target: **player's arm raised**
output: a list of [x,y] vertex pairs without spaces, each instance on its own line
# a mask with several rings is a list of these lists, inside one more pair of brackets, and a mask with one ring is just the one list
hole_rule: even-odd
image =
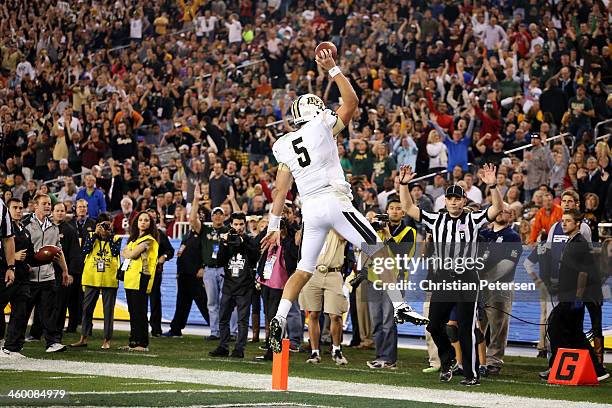
[[262,240],[261,247],[264,250],[280,245],[280,224],[285,201],[287,194],[291,188],[293,182],[293,178],[289,169],[285,164],[281,163],[277,171],[275,183],[276,194],[273,199],[272,208],[269,216],[269,220],[267,234]]
[[347,79],[337,66],[333,58],[330,50],[324,49],[314,58],[318,65],[328,72],[335,82],[339,89],[342,100],[342,105],[338,108],[336,112],[343,125],[348,124],[358,106],[358,97],[348,78]]
[[399,194],[402,207],[406,214],[418,222],[420,222],[421,212],[418,206],[414,202],[411,196],[409,189],[409,183],[415,176],[417,174],[412,172],[412,168],[409,166],[402,166],[400,170],[398,178],[399,178],[400,188]]

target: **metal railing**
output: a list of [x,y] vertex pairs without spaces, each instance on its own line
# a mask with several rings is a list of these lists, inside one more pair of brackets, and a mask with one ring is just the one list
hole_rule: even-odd
[[174,223],[173,228],[172,235],[174,239],[182,239],[184,235],[185,235],[189,232],[190,228],[190,222],[186,221],[178,221]]
[[[547,138],[547,142],[553,141],[561,138],[562,137],[570,136],[570,137],[572,141],[570,149],[573,149],[573,146],[575,142],[575,140],[574,136],[569,133],[566,133],[568,132],[556,135],[549,138]],[[521,146],[508,150],[504,151],[504,154],[510,154],[519,151],[524,150],[533,146],[531,143]]]
[[[269,123],[268,123],[264,126],[269,127],[275,126],[279,124],[282,124],[284,122],[282,119],[277,121]],[[293,122],[293,118],[288,118],[286,119],[290,122],[289,123]]]
[[[184,34],[194,30],[194,26],[190,26],[187,28],[185,28],[171,32],[169,32],[165,34],[160,36],[161,37],[171,37],[177,35]],[[108,49],[109,52],[118,51],[130,47],[130,44],[126,44],[128,45],[122,45],[118,46]],[[149,38],[153,37],[153,35],[149,35],[145,37],[144,34],[142,39]],[[131,43],[132,39],[130,39],[130,43]]]
[[[226,71],[232,69],[230,70],[235,70],[244,68],[264,62],[265,62],[265,59],[259,59],[261,60],[249,61],[242,64],[232,68],[226,67]],[[200,79],[207,78],[211,77],[211,74],[205,74],[205,75],[198,77],[196,77],[196,79]]]
[[611,119],[605,120],[600,122],[596,124],[594,129],[594,133],[593,135],[595,140],[597,140],[600,128],[602,126],[608,123],[612,123],[612,117]]

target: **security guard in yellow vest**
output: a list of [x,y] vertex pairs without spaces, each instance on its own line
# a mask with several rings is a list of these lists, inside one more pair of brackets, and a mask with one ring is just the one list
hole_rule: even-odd
[[126,348],[132,351],[148,351],[149,338],[148,333],[147,306],[147,295],[151,293],[156,269],[159,249],[157,228],[151,215],[146,212],[141,212],[132,222],[128,243],[121,253],[124,260],[121,269],[124,273],[124,285],[130,318],[130,337],[129,344]]
[[83,252],[85,256],[82,281],[84,295],[82,324],[81,329],[81,337],[78,342],[71,344],[71,347],[86,347],[88,338],[92,333],[92,321],[95,307],[100,294],[102,292],[104,319],[104,339],[101,349],[109,349],[113,332],[114,312],[118,285],[117,274],[120,264],[121,238],[114,236],[112,229],[111,218],[108,213],[100,213],[97,219],[94,233],[90,233],[85,239],[83,246]]
[[[373,329],[373,335],[376,352],[376,359],[367,362],[368,367],[373,369],[388,368],[395,368],[397,361],[397,327],[394,321],[394,306],[384,290],[376,290],[373,282],[380,278],[369,276],[368,283],[368,306]],[[416,244],[416,230],[403,222],[404,213],[399,199],[390,199],[387,204],[387,214],[389,218],[389,223],[378,231],[379,236],[386,242],[390,250],[390,254],[407,252],[408,256],[414,256]]]

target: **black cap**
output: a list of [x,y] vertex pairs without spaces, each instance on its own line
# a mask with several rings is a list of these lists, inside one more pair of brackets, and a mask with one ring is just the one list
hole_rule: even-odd
[[451,186],[450,186],[446,189],[445,196],[447,197],[451,196],[455,196],[460,198],[464,198],[466,196],[462,187],[456,184],[455,184]]
[[410,191],[411,190],[415,187],[417,187],[423,191],[424,191],[424,189],[422,185],[420,183],[416,182],[415,183],[411,183],[409,186]]

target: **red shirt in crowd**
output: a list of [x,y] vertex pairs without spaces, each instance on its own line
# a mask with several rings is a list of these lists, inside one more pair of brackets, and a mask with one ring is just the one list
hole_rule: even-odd
[[517,52],[520,57],[525,58],[529,54],[531,43],[531,37],[529,33],[520,29],[518,32],[514,33],[511,39],[511,42],[514,43],[516,42],[518,47]]
[[129,227],[137,214],[137,211],[132,211],[127,218],[123,212],[120,213],[115,216],[112,223],[114,233],[120,235],[129,234]]
[[[480,107],[477,104],[475,107],[476,114],[481,121],[480,135],[483,136],[490,132],[491,137],[484,142],[486,146],[490,147],[495,140],[500,139],[500,133],[502,124],[500,119],[495,119],[490,116],[486,113],[482,111]],[[493,102],[493,110],[499,113],[499,108],[497,102]]]
[[445,114],[441,114],[437,109],[435,105],[430,92],[426,93],[428,104],[430,111],[437,115],[437,123],[440,127],[446,131],[449,136],[452,136],[454,129],[454,119],[452,115]]

